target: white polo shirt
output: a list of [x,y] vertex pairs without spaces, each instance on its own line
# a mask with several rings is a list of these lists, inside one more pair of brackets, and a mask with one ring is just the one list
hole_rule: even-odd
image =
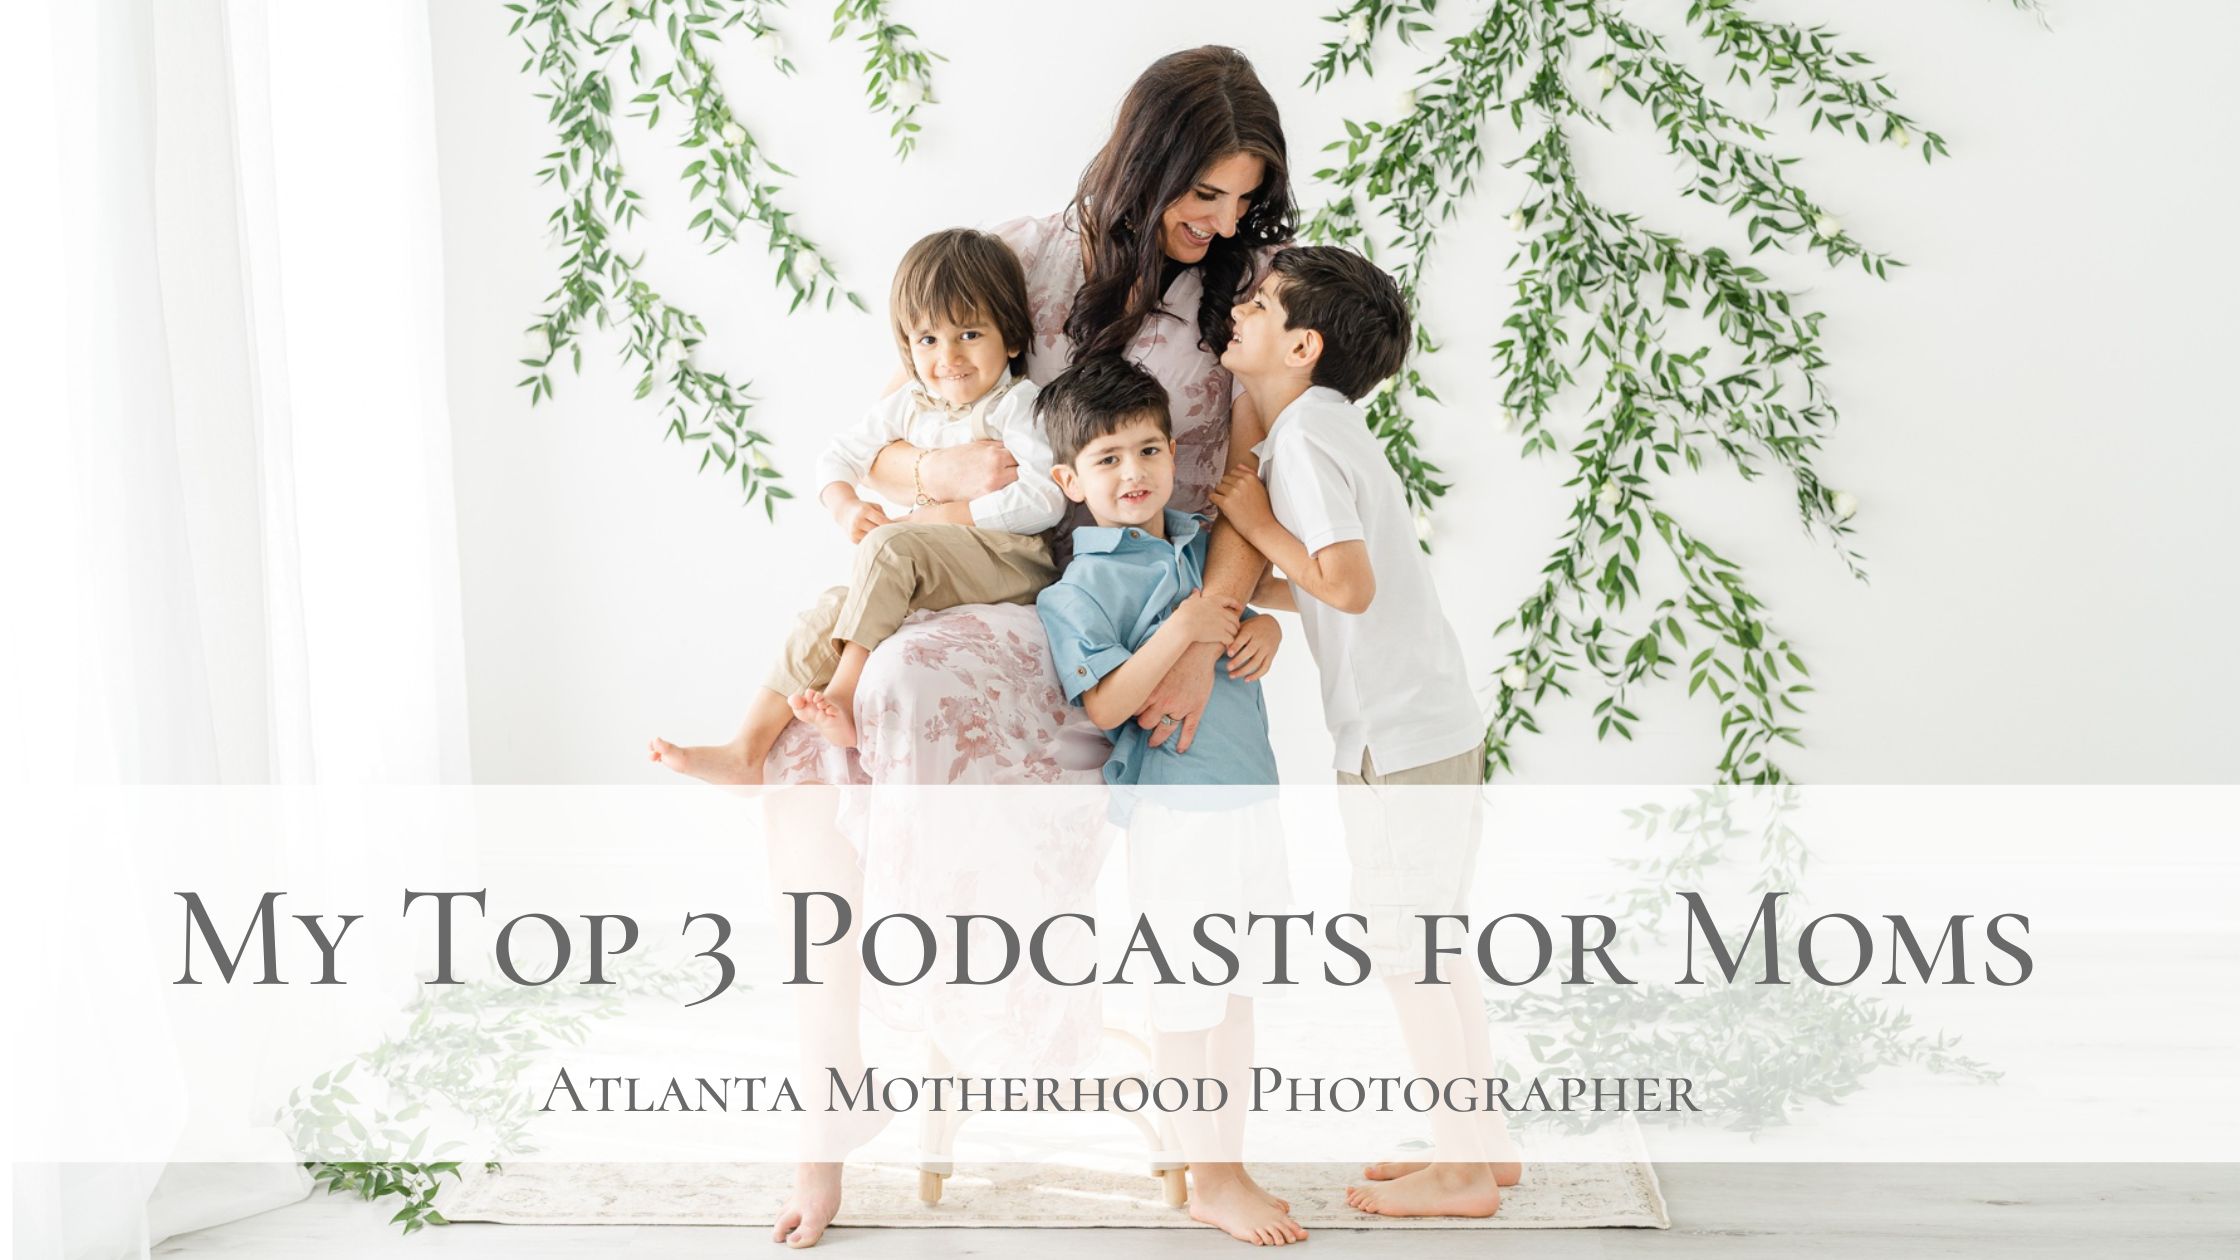
[[1458,641],[1441,609],[1404,489],[1358,407],[1333,388],[1312,387],[1278,416],[1264,441],[1254,448],[1275,516],[1312,554],[1342,541],[1365,541],[1376,584],[1370,608],[1348,615],[1312,597],[1293,580],[1291,587],[1320,676],[1326,722],[1335,743],[1335,769],[1358,774],[1365,748],[1381,775],[1442,761],[1480,745],[1486,724],[1474,699]]

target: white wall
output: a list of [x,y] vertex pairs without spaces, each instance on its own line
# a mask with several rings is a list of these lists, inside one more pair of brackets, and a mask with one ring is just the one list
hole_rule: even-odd
[[[1816,782],[2231,782],[2236,671],[2223,644],[2240,603],[2227,554],[2236,414],[2218,365],[2234,339],[2234,261],[2222,231],[2237,189],[2220,57],[2240,36],[2240,11],[2222,0],[2054,1],[2052,35],[1993,0],[1893,0],[1867,7],[1791,0],[1768,9],[1833,24],[1888,71],[1905,105],[1952,143],[1951,163],[1788,133],[1805,178],[1862,238],[1912,264],[1888,285],[1791,261],[1777,270],[1824,308],[1842,427],[1819,460],[1825,478],[1857,493],[1873,585],[1852,583],[1832,553],[1798,533],[1781,487],[1713,472],[1660,489],[1720,549],[1743,560],[1820,687],[1791,772]],[[557,195],[532,177],[553,142],[499,5],[432,3],[448,286],[448,350],[475,772],[483,782],[619,782],[663,777],[641,759],[646,736],[724,737],[797,603],[844,571],[845,546],[815,508],[799,503],[772,528],[719,477],[696,475],[594,337],[585,374],[534,411],[515,382],[521,332],[553,283],[557,260],[541,226]],[[1119,9],[987,0],[969,6],[898,0],[897,13],[945,56],[919,154],[898,168],[861,97],[854,49],[824,43],[821,10],[774,8],[801,74],[784,80],[742,44],[719,61],[727,89],[763,144],[798,175],[783,200],[878,311],[891,261],[922,231],[1058,208],[1128,83],[1157,54],[1209,41],[1245,48],[1278,100],[1302,176],[1346,115],[1383,117],[1418,56],[1386,46],[1382,74],[1315,94],[1297,85],[1325,32],[1320,5],[1149,1]],[[1494,169],[1443,255],[1426,311],[1448,346],[1430,368],[1450,408],[1427,423],[1427,448],[1461,485],[1441,514],[1435,571],[1478,678],[1498,655],[1488,632],[1527,590],[1559,527],[1569,461],[1523,461],[1488,421],[1497,394],[1484,352],[1500,319],[1513,178]],[[892,366],[882,321],[846,310],[786,316],[757,246],[708,257],[690,235],[672,130],[627,123],[623,153],[653,221],[634,235],[649,280],[709,323],[708,361],[752,382],[783,467],[800,483],[823,433],[864,406]],[[1715,715],[1674,685],[1643,696],[1638,744],[1597,745],[1577,702],[1517,752],[1524,781],[1699,781],[1716,761]],[[1595,190],[1706,242],[1734,239],[1705,208],[1679,205],[1675,164],[1632,126],[1586,150]],[[1319,780],[1325,753],[1310,662],[1296,639],[1269,688],[1285,775]]]

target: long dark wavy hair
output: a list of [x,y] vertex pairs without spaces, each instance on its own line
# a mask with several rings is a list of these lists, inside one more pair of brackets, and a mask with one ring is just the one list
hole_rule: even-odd
[[1124,350],[1160,305],[1167,266],[1159,223],[1168,206],[1191,190],[1204,170],[1240,152],[1261,158],[1265,173],[1232,237],[1215,237],[1199,264],[1204,294],[1197,317],[1201,344],[1218,355],[1232,336],[1231,311],[1258,247],[1290,241],[1295,231],[1285,143],[1276,106],[1241,51],[1217,45],[1169,54],[1152,64],[1132,85],[1121,104],[1110,138],[1084,171],[1071,207],[1085,245],[1086,275],[1064,326],[1077,360]]

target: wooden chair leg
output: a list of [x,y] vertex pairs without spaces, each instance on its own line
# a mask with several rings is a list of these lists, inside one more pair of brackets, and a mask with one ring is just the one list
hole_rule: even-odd
[[1163,1182],[1164,1202],[1169,1208],[1181,1208],[1187,1203],[1188,1195],[1186,1176],[1186,1165],[1160,1170],[1159,1175]]
[[[965,1118],[962,1113],[929,1111],[922,1117],[917,1195],[920,1202],[928,1206],[938,1205],[943,1197],[945,1180],[956,1171],[953,1159],[955,1137]],[[928,1042],[929,1073],[942,1077],[953,1073],[953,1068],[938,1046]]]

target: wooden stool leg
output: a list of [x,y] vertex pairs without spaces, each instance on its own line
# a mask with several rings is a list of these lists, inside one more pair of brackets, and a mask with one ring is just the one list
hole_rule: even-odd
[[918,1177],[918,1197],[920,1202],[929,1206],[938,1205],[942,1198],[944,1178],[943,1174],[921,1170]]
[[1186,1166],[1179,1166],[1163,1170],[1159,1174],[1163,1183],[1165,1205],[1171,1208],[1179,1208],[1187,1203],[1188,1194],[1186,1178]]

